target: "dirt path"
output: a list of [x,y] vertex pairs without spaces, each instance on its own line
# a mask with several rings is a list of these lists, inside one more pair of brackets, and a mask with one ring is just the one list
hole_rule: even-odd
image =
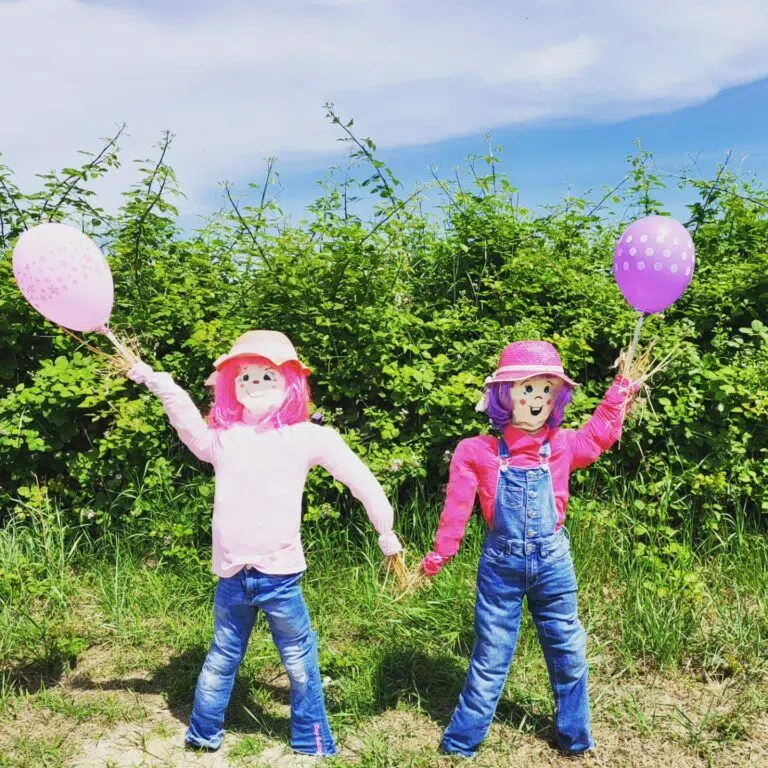
[[[164,694],[153,689],[148,672],[131,669],[123,681],[99,677],[102,663],[95,648],[54,687],[30,697],[16,709],[13,720],[0,722],[0,766],[20,767],[46,765],[83,768],[125,768],[136,766],[199,766],[209,768],[236,766],[270,766],[292,768],[317,764],[314,759],[292,754],[282,739],[268,737],[255,728],[232,727],[220,752],[202,755],[183,750],[186,714],[169,707]],[[592,686],[593,728],[598,747],[593,755],[580,761],[580,765],[629,768],[768,767],[768,715],[761,706],[764,682],[729,680],[714,682],[652,677],[596,681]],[[440,756],[435,750],[443,727],[419,711],[396,709],[366,719],[353,731],[339,733],[340,758],[332,764],[375,766],[450,766],[459,762]],[[535,726],[508,715],[495,725],[474,765],[484,767],[573,766],[573,760],[561,756],[551,745],[549,727]],[[283,703],[273,702],[274,719],[287,721],[288,707]]]

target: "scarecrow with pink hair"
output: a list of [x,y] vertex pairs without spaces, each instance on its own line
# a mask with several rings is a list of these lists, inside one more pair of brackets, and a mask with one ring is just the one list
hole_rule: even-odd
[[306,566],[300,535],[302,493],[309,470],[319,464],[348,487],[363,505],[378,534],[382,553],[395,560],[403,548],[393,530],[393,510],[376,478],[333,429],[309,421],[310,396],[307,378],[311,371],[300,362],[290,340],[279,332],[259,330],[243,334],[228,353],[214,361],[215,372],[207,381],[214,389],[214,403],[206,421],[185,391],[166,373],[155,372],[144,362],[134,366],[127,374],[133,381],[144,384],[161,400],[172,426],[196,457],[213,465],[215,472],[215,494],[212,527],[213,570],[219,578],[214,601],[214,636],[197,683],[192,713],[185,741],[189,747],[216,751],[222,743],[224,718],[238,667],[244,656],[258,610],[263,611],[291,683],[291,747],[300,754],[331,755],[336,752],[325,709],[317,652],[317,642],[299,584]]
[[527,599],[546,661],[556,706],[555,726],[559,747],[568,754],[580,754],[593,748],[587,686],[586,633],[577,615],[577,586],[565,521],[570,473],[591,464],[620,438],[627,403],[640,385],[618,376],[588,422],[579,430],[559,428],[576,384],[564,372],[557,350],[545,341],[521,341],[506,346],[496,372],[486,380],[486,390],[478,409],[487,412],[500,437],[481,435],[460,441],[452,458],[446,498],[435,539],[435,549],[423,559],[422,570],[433,577],[457,552],[478,493],[488,530],[478,568],[475,619],[475,641],[467,677],[456,709],[440,744],[445,753],[473,756],[486,735],[502,693],[516,645],[521,618],[523,596]]

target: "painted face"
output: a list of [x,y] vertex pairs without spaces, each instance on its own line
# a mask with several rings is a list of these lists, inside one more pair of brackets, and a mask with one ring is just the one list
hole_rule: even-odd
[[283,401],[285,392],[285,379],[281,372],[274,365],[248,364],[242,366],[235,381],[236,400],[249,412],[256,415],[260,415],[271,409],[279,408]]
[[551,413],[555,397],[561,384],[560,380],[555,377],[542,375],[514,383],[510,391],[513,405],[512,424],[522,430],[529,432],[538,431],[545,424]]

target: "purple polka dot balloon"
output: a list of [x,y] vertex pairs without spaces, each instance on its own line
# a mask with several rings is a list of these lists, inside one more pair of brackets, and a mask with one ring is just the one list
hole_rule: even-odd
[[16,281],[25,298],[38,311],[54,323],[76,331],[98,331],[105,327],[113,307],[113,284],[111,272],[105,258],[96,244],[78,229],[60,223],[45,223],[32,228],[21,235],[13,252],[13,270]]
[[654,215],[643,218],[630,225],[621,236],[614,251],[614,276],[624,297],[638,311],[646,313],[658,313],[672,305],[685,291],[692,278],[695,266],[695,251],[691,237],[685,227],[670,217]]

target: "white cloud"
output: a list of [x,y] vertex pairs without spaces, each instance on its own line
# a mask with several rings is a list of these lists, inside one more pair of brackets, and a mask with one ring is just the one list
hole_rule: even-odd
[[[354,117],[360,131],[385,147],[423,143],[511,124],[566,117],[612,120],[698,102],[726,87],[768,75],[768,15],[762,0],[645,0],[640,3],[609,0],[476,0],[472,3],[442,0],[220,0],[216,3],[163,0],[0,0],[0,70],[5,74],[1,93],[0,150],[24,182],[35,172],[72,163],[77,148],[92,147],[118,123],[128,122],[130,137],[123,142],[125,159],[148,156],[165,127],[178,134],[170,158],[192,203],[219,180],[258,170],[265,155],[301,156],[306,164],[325,166],[327,154],[338,150],[338,134],[323,118],[322,103],[333,100],[342,115]],[[127,180],[114,179],[112,193]]]

